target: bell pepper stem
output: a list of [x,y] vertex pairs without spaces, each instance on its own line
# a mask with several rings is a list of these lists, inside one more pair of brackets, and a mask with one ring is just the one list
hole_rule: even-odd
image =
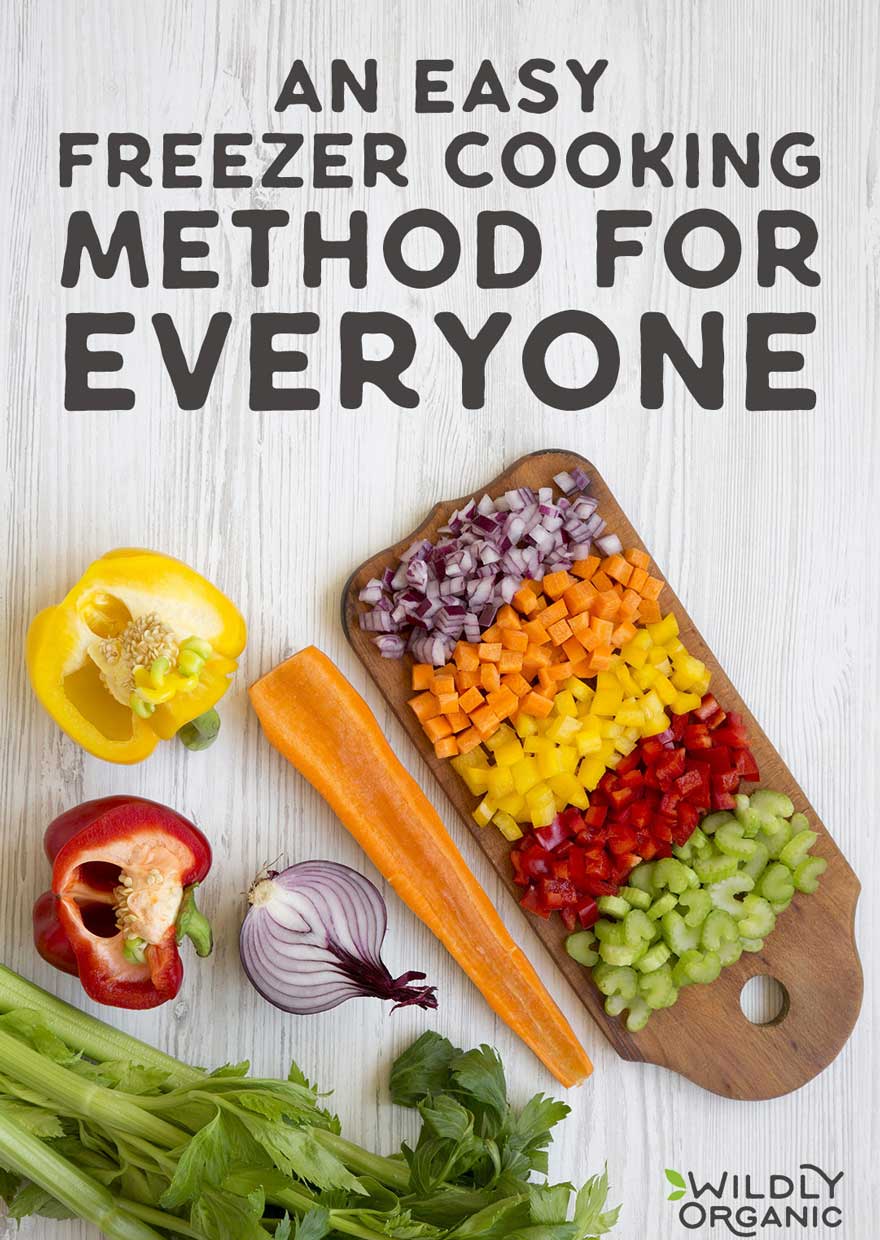
[[176,940],[179,946],[185,937],[191,940],[199,957],[206,957],[211,954],[213,947],[213,934],[211,924],[197,907],[195,900],[195,892],[199,884],[195,883],[185,889],[176,923]]
[[216,739],[220,729],[220,718],[218,712],[212,707],[201,715],[182,726],[177,733],[178,737],[188,750],[195,752],[201,751],[211,746]]

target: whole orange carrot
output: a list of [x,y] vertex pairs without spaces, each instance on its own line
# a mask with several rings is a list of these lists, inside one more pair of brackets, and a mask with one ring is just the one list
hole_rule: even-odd
[[423,792],[395,757],[368,706],[331,661],[315,647],[308,647],[279,665],[250,688],[250,697],[268,739],[317,789],[405,903],[422,919],[476,984],[494,1011],[520,1036],[564,1086],[583,1082],[593,1069],[589,1059],[528,960],[514,942]]

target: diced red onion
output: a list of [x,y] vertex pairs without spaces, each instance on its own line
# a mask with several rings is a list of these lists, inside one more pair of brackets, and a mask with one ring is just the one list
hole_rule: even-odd
[[586,558],[592,546],[601,551],[604,522],[597,512],[597,500],[584,493],[590,482],[579,466],[553,479],[562,494],[555,498],[553,487],[511,489],[502,496],[467,500],[440,531],[436,545],[425,539],[415,540],[402,555],[399,564],[366,583],[358,596],[368,609],[359,617],[363,630],[377,634],[381,654],[392,659],[402,646],[418,660],[440,667],[449,661],[457,639],[478,642],[482,629],[492,623],[500,605],[510,602],[525,577],[540,581],[547,572],[570,568],[574,560]]
[[603,556],[608,556],[621,553],[623,549],[622,543],[619,537],[615,534],[610,534],[596,539],[596,544]]
[[403,637],[398,634],[386,634],[377,637],[376,644],[382,657],[392,659],[398,659],[402,657],[405,652],[406,647],[406,643]]
[[249,892],[249,907],[240,934],[240,955],[245,972],[257,991],[277,1008],[300,1015],[327,1011],[356,996],[371,996],[394,1001],[394,1008],[416,1005],[430,1010],[437,1007],[435,987],[408,985],[424,979],[425,973],[411,971],[393,979],[380,955],[387,925],[387,910],[381,894],[369,880],[348,867],[327,861],[308,861],[279,872],[270,870],[256,879]]

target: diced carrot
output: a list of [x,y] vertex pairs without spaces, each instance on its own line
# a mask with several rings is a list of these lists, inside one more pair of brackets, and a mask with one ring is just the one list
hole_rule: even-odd
[[591,616],[587,611],[570,616],[568,622],[573,634],[579,636],[590,627]]
[[521,671],[523,662],[523,653],[512,650],[504,650],[498,664],[498,670],[502,675]]
[[550,664],[552,657],[552,650],[545,645],[539,646],[531,642],[523,657],[523,670],[536,669]]
[[408,703],[422,724],[441,714],[437,698],[431,692],[426,692],[409,699]]
[[563,618],[550,625],[548,629],[553,645],[560,646],[572,636],[572,631],[567,620]]
[[649,576],[641,590],[642,597],[651,600],[658,600],[665,584],[662,579]]
[[460,710],[452,714],[445,716],[448,721],[453,733],[458,733],[467,729],[470,725],[470,720],[467,714]]
[[464,754],[472,750],[481,744],[482,739],[477,727],[470,726],[468,730],[458,734],[457,738],[459,753]]
[[624,592],[621,602],[619,615],[622,620],[634,618],[638,613],[639,607],[642,600],[638,593],[634,590],[629,588]]
[[[588,627],[577,634],[577,638],[588,652],[592,652],[596,647],[602,643],[602,639],[593,627]],[[592,616],[590,622],[592,626]],[[603,621],[602,623],[608,623]]]
[[591,629],[597,634],[602,644],[610,644],[612,637],[614,626],[610,620],[603,618],[594,615],[591,620]]
[[462,671],[458,673],[456,679],[457,687],[460,693],[464,693],[471,688],[480,686],[480,670],[481,665],[478,662],[476,670]]
[[586,656],[586,652],[584,647],[577,637],[573,636],[564,642],[562,648],[569,660],[575,663]]
[[501,719],[507,718],[518,709],[518,698],[511,690],[502,684],[498,690],[488,695],[487,702],[495,713]]
[[573,664],[569,661],[565,661],[556,664],[552,664],[547,670],[552,681],[555,683],[568,679],[573,674]]
[[641,622],[645,625],[661,621],[662,616],[661,608],[656,600],[643,598],[640,604],[638,615]]
[[451,675],[445,675],[435,674],[432,683],[430,687],[432,692],[439,697],[450,694],[455,692],[456,686],[454,677]]
[[432,742],[438,741],[452,733],[452,728],[445,716],[441,715],[427,721],[424,725],[424,731]]
[[611,636],[611,643],[613,647],[620,649],[634,637],[636,633],[636,627],[629,621],[623,621],[617,625]]
[[576,662],[572,663],[572,673],[574,676],[582,679],[590,675],[590,657],[586,657]]
[[650,565],[650,558],[647,553],[637,548],[631,548],[624,553],[624,558],[633,566],[647,571]]
[[566,589],[563,598],[570,617],[588,610],[596,592],[591,583],[582,581],[575,584]]
[[538,593],[535,597],[536,601],[533,616],[536,617],[540,616],[549,605],[549,601],[543,593]]
[[493,624],[482,633],[481,643],[488,643],[492,644],[500,642],[501,638],[501,629],[497,624]]
[[520,673],[513,673],[502,677],[502,685],[508,687],[518,699],[525,696],[532,690],[529,683]]
[[591,612],[594,617],[610,620],[615,618],[620,610],[621,600],[612,588],[598,594],[591,605]]
[[634,567],[628,583],[629,588],[640,594],[643,587],[648,577],[648,573],[646,569],[639,567]]
[[529,615],[535,611],[537,607],[537,600],[535,594],[524,585],[514,594],[512,602],[514,607],[523,615]]
[[532,691],[520,701],[520,710],[525,714],[540,718],[546,718],[551,712],[553,708],[553,704],[552,700],[534,691]]
[[574,578],[566,571],[563,570],[546,574],[542,583],[544,593],[551,599],[556,600],[562,596],[568,587],[574,584]]
[[550,641],[550,637],[542,621],[534,620],[524,623],[523,629],[531,645],[539,646]]
[[612,589],[614,584],[604,571],[601,569],[594,573],[591,582],[598,594],[599,593]]
[[548,631],[551,625],[556,623],[558,620],[566,618],[568,614],[568,610],[564,600],[559,599],[545,609],[541,614],[541,623]]
[[574,575],[584,580],[589,580],[599,567],[601,561],[599,557],[594,555],[590,555],[584,559],[575,561],[571,570]]
[[412,669],[411,687],[415,691],[422,691],[430,689],[434,678],[434,669],[432,665],[428,664],[415,664]]
[[438,759],[445,759],[459,754],[459,746],[456,738],[452,736],[435,742],[434,749],[435,754]]
[[541,692],[544,696],[551,697],[554,695],[556,683],[550,673],[550,667],[540,669],[538,676],[538,682]]
[[502,650],[502,646],[500,641],[494,642],[485,642],[481,641],[478,647],[478,655],[480,662],[486,662],[497,663],[500,658]]
[[476,647],[469,643],[459,641],[455,648],[454,657],[455,663],[460,671],[472,671],[476,669],[479,663]]
[[610,645],[601,645],[592,652],[590,663],[591,673],[607,670],[611,663],[613,655],[613,651]]
[[524,630],[519,627],[519,622],[517,622],[518,626],[516,629],[512,628],[505,628],[502,634],[502,646],[507,650],[522,653],[526,650],[529,640],[528,635]]
[[437,695],[438,704],[443,714],[447,715],[451,713],[456,713],[460,707],[460,698],[457,692],[453,692],[448,694],[443,694]]
[[500,675],[498,665],[494,663],[483,663],[481,667],[480,678],[481,687],[487,691],[495,691],[500,685]]
[[478,688],[472,687],[462,694],[459,700],[459,705],[460,709],[468,714],[470,714],[484,703],[484,697]]
[[497,715],[490,706],[484,705],[471,714],[472,723],[478,730],[483,737],[490,736],[500,725],[500,720]]
[[512,607],[508,604],[504,604],[499,610],[496,616],[495,627],[502,631],[501,638],[503,641],[503,631],[510,629],[517,629],[521,626],[519,617]]
[[632,566],[628,564],[621,554],[612,554],[605,559],[602,565],[602,569],[611,579],[621,582],[624,586],[628,583],[632,570]]

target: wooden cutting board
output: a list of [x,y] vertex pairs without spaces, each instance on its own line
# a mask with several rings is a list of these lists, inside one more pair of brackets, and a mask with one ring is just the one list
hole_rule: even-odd
[[[835,1058],[849,1037],[860,1010],[863,988],[862,972],[854,938],[854,913],[861,885],[787,767],[742,700],[668,585],[660,601],[676,614],[687,649],[707,663],[712,672],[712,690],[724,707],[741,711],[748,724],[763,786],[786,792],[820,834],[813,852],[829,861],[817,894],[797,895],[758,955],[746,953],[712,985],[687,987],[674,1007],[655,1013],[644,1031],[630,1034],[620,1020],[605,1015],[602,997],[586,971],[564,952],[565,930],[559,917],[545,920],[523,913],[621,1058],[659,1065],[678,1072],[712,1092],[735,1099],[760,1100],[784,1095],[806,1084]],[[434,539],[437,530],[470,496],[438,503],[417,529],[358,568],[347,583],[341,605],[346,636],[475,838],[518,903],[520,891],[512,882],[508,842],[492,827],[480,829],[470,816],[477,802],[448,761],[439,761],[409,706],[411,659],[381,659],[370,635],[359,629],[357,593],[370,578],[380,576],[416,538]],[[591,478],[591,490],[610,531],[619,535],[625,547],[644,546],[592,463],[567,451],[543,451],[522,458],[474,493],[496,496],[513,487],[550,485],[555,474],[579,464]],[[787,991],[787,1003],[774,1023],[756,1026],[745,1017],[740,1006],[740,992],[750,977],[760,974],[773,976]]]

